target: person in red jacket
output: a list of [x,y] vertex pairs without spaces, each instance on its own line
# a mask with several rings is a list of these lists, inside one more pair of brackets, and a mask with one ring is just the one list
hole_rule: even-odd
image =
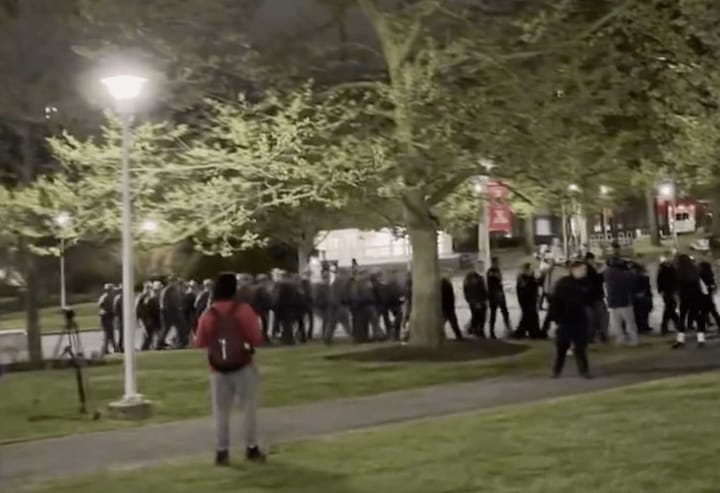
[[243,409],[243,434],[246,447],[246,458],[251,461],[262,461],[266,458],[257,443],[256,417],[259,376],[253,361],[254,350],[262,343],[262,336],[256,314],[249,304],[236,301],[237,279],[233,273],[224,273],[219,275],[214,288],[212,304],[199,319],[195,342],[195,347],[207,349],[211,373],[211,388],[213,415],[216,426],[217,440],[215,465],[225,466],[229,464],[230,428],[230,418],[234,401],[239,398]]

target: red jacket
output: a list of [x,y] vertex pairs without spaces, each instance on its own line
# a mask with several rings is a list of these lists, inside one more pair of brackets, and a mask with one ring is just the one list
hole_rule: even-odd
[[[236,329],[242,332],[242,340],[246,341],[253,347],[258,347],[262,342],[262,336],[257,315],[249,304],[239,303],[235,311],[235,318],[237,322]],[[198,328],[196,334],[195,347],[200,348],[207,348],[209,344],[209,340],[214,322],[214,315],[208,308],[201,316],[198,322]],[[213,302],[211,307],[216,309],[223,314],[229,313],[236,302],[230,300],[222,301]]]

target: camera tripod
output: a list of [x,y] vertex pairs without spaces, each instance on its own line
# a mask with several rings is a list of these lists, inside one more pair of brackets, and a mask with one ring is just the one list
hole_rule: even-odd
[[[56,360],[67,357],[71,361],[71,366],[75,369],[78,397],[80,405],[80,412],[83,414],[88,414],[90,391],[90,387],[84,370],[86,363],[78,326],[75,320],[75,312],[70,308],[63,308],[63,312],[65,323],[63,330],[60,335],[53,354]],[[92,414],[93,421],[99,419],[100,415],[99,411],[93,409]],[[60,352],[64,339],[67,339],[67,343],[61,352]]]

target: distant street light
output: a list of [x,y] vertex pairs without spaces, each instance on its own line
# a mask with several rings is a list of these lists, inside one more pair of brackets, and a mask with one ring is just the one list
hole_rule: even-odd
[[609,187],[605,185],[600,185],[599,191],[601,196],[606,197],[611,193],[612,189]]
[[[66,288],[65,252],[65,239],[64,234],[60,233],[60,250],[59,254],[60,270],[60,308],[63,309],[67,307]],[[66,212],[60,212],[54,219],[55,224],[60,228],[63,229],[68,226],[71,220],[71,216]]]
[[672,213],[668,215],[668,227],[672,226],[673,243],[676,250],[678,247],[677,214],[677,197],[676,184],[674,180],[668,180],[668,181],[661,183],[658,187],[659,196],[671,202],[671,207]]
[[117,111],[122,121],[122,169],[121,173],[122,213],[122,285],[124,349],[124,394],[121,401],[111,404],[112,408],[125,417],[138,417],[133,414],[140,414],[149,406],[137,392],[135,362],[135,328],[133,265],[133,246],[130,171],[130,158],[131,126],[134,115],[134,102],[141,94],[147,80],[140,76],[129,74],[120,74],[100,80],[115,101]]
[[143,232],[152,234],[156,232],[159,228],[158,223],[152,220],[146,220],[142,223],[141,228]]
[[572,184],[568,185],[568,192],[573,193],[579,193],[581,189],[580,188],[577,184]]

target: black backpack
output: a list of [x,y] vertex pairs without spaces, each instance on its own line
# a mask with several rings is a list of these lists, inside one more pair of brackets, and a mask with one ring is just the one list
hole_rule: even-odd
[[214,306],[210,308],[209,312],[213,318],[213,322],[208,345],[208,359],[212,368],[221,373],[228,373],[236,371],[250,364],[255,349],[244,338],[242,332],[237,328],[238,322],[234,316],[241,304],[235,303],[227,313],[222,313]]

